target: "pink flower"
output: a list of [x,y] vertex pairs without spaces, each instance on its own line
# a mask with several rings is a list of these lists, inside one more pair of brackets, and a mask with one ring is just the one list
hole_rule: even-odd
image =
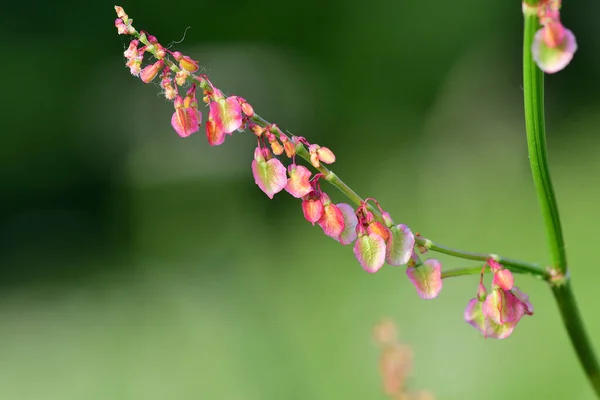
[[375,273],[383,266],[385,259],[386,247],[384,239],[379,235],[375,233],[367,233],[366,229],[362,226],[358,224],[357,229],[357,233],[358,237],[355,242],[353,248],[355,256],[364,270],[370,273]]
[[322,203],[320,193],[316,191],[313,191],[303,198],[302,205],[303,214],[306,220],[310,222],[314,225],[318,220],[320,220],[324,210],[323,201]]
[[182,137],[186,137],[198,131],[202,116],[200,112],[197,108],[197,102],[193,93],[190,96],[189,92],[184,101],[179,95],[174,101],[175,111],[171,119],[171,123],[176,132]]
[[264,193],[271,199],[273,198],[275,194],[283,190],[287,183],[285,166],[276,158],[272,158],[268,150],[257,147],[255,150],[254,160],[252,162],[252,170],[255,182]]
[[288,172],[289,178],[286,185],[285,190],[293,196],[297,198],[301,198],[305,196],[313,190],[311,184],[309,180],[312,173],[305,167],[300,165],[292,164],[288,166]]
[[344,217],[341,210],[336,205],[331,202],[328,195],[321,193],[321,200],[323,204],[323,212],[320,219],[317,222],[323,230],[325,234],[337,240],[344,230]]
[[419,296],[424,299],[432,299],[437,297],[441,291],[443,284],[441,277],[441,262],[435,259],[428,259],[421,266],[407,268],[406,273],[409,279],[416,289]]
[[224,97],[221,92],[216,89],[213,95],[213,100],[209,106],[210,108],[208,120],[211,121],[210,127],[210,131],[208,130],[209,126],[207,123],[207,135],[210,145],[219,145],[224,142],[226,134],[231,134],[236,130],[240,128],[243,122],[242,111],[240,104],[236,96]]

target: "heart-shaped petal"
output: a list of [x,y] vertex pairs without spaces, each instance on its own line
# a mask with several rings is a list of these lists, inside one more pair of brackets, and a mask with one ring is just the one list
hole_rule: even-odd
[[289,178],[286,185],[285,190],[293,196],[297,198],[300,198],[305,196],[312,191],[312,187],[309,181],[311,174],[310,170],[303,166],[294,164],[290,164],[288,168],[288,172]]
[[424,299],[432,299],[437,297],[441,291],[443,284],[441,277],[441,262],[435,259],[428,259],[421,266],[407,268],[406,273],[412,283],[415,287],[419,296]]
[[268,197],[272,199],[274,195],[284,189],[287,183],[286,172],[285,166],[276,158],[273,158],[267,161],[263,161],[253,160],[252,165],[252,169],[255,181],[255,182],[259,187]]
[[343,232],[339,236],[339,240],[341,244],[346,245],[352,243],[357,237],[356,228],[358,221],[353,207],[348,204],[344,203],[340,203],[336,205],[342,213],[344,220],[344,228]]
[[545,39],[545,30],[550,29],[550,26],[542,28],[536,32],[531,50],[533,58],[540,69],[549,74],[558,72],[568,65],[577,49],[577,44],[574,34],[569,30],[563,27],[562,35],[562,42],[551,48]]
[[399,224],[389,228],[390,234],[387,241],[386,254],[386,262],[391,265],[404,265],[408,263],[412,255],[415,243],[415,237],[411,230],[405,224]]
[[374,273],[378,271],[384,263],[385,259],[386,245],[382,237],[374,233],[369,233],[371,234],[359,236],[355,242],[353,250],[357,259],[364,270],[370,273]]
[[344,218],[341,210],[334,204],[330,202],[325,202],[322,215],[318,222],[325,234],[337,240],[341,234],[344,230]]

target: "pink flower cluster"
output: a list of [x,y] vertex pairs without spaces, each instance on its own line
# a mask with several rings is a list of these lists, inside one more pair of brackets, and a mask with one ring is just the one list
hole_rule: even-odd
[[[150,83],[160,74],[160,86],[166,99],[173,101],[175,110],[171,119],[171,124],[175,131],[182,137],[186,137],[198,131],[202,122],[202,115],[198,108],[198,102],[196,98],[197,86],[203,87],[203,101],[209,105],[208,119],[206,123],[206,133],[209,143],[214,146],[223,143],[226,136],[243,127],[254,113],[251,106],[242,98],[237,96],[224,96],[222,92],[215,88],[205,76],[195,75],[199,68],[198,62],[189,57],[177,51],[172,51],[161,45],[155,37],[142,31],[138,33],[132,25],[133,20],[126,14],[122,7],[115,6],[118,18],[114,21],[119,34],[135,36],[124,53],[126,64],[132,75],[137,76],[145,83]],[[155,61],[142,68],[142,64],[146,53],[152,56]],[[183,98],[179,93],[179,87],[188,87]]]
[[[386,263],[393,265],[408,265],[406,273],[422,298],[430,299],[437,297],[442,287],[440,261],[431,259],[421,263],[414,251],[415,237],[406,225],[394,223],[389,214],[383,211],[375,199],[367,199],[355,210],[349,204],[343,203],[334,204],[326,193],[321,189],[320,180],[326,177],[322,164],[332,164],[337,158],[329,148],[308,142],[305,138],[285,135],[275,124],[269,124],[254,114],[253,108],[240,96],[226,96],[210,82],[206,75],[194,75],[199,69],[198,63],[189,57],[168,49],[161,45],[155,37],[143,31],[139,32],[132,26],[132,20],[121,7],[116,6],[117,17],[115,24],[119,34],[134,36],[125,52],[126,64],[132,75],[137,76],[145,83],[151,82],[160,75],[160,86],[165,97],[173,102],[175,110],[170,123],[181,137],[186,137],[198,131],[202,121],[202,115],[198,108],[196,93],[198,87],[203,89],[203,101],[209,106],[208,119],[205,126],[208,143],[213,146],[222,144],[227,136],[235,131],[252,130],[258,141],[251,167],[255,183],[270,198],[284,190],[293,196],[302,200],[302,209],[305,219],[313,224],[318,224],[324,233],[344,245],[353,244],[354,253],[362,268],[370,273],[376,272]],[[323,171],[313,175],[307,167],[296,163],[296,151],[301,147],[307,154],[306,158],[314,168]],[[143,68],[142,64],[147,53],[154,60]],[[380,216],[373,213],[368,202],[373,202],[379,210]],[[279,157],[284,155],[291,161],[286,168]],[[185,97],[179,94],[180,88],[185,89]]]
[[[467,322],[477,329],[486,337],[502,339],[511,335],[520,319],[526,315],[533,315],[533,305],[528,301],[528,296],[514,286],[514,277],[510,271],[491,258],[483,268],[478,289],[477,296],[469,301],[464,313],[464,317]],[[492,291],[488,293],[483,283],[483,273],[488,266],[493,274]]]
[[538,5],[534,7],[524,4],[524,12],[530,11],[536,13],[542,26],[536,33],[534,39],[532,46],[532,54],[533,58],[540,69],[547,73],[554,73],[563,69],[570,63],[577,48],[577,44],[574,34],[569,30],[565,28],[560,19],[561,0],[542,0]]
[[[211,146],[221,145],[227,136],[236,131],[251,130],[258,141],[251,167],[255,183],[270,198],[284,190],[294,197],[300,199],[304,218],[312,224],[317,224],[325,234],[343,245],[353,245],[354,256],[365,271],[375,274],[386,263],[393,266],[407,266],[406,274],[421,298],[432,299],[438,296],[442,288],[441,262],[435,259],[420,260],[419,254],[425,253],[425,246],[415,250],[416,236],[405,224],[396,224],[374,198],[361,201],[356,209],[345,203],[334,203],[322,189],[320,183],[322,179],[331,180],[332,174],[323,164],[332,164],[337,160],[331,149],[312,143],[302,137],[285,135],[275,124],[269,124],[257,115],[246,100],[238,96],[226,96],[204,75],[194,75],[199,69],[198,63],[189,57],[165,48],[152,36],[142,31],[138,33],[132,25],[132,21],[121,7],[115,6],[118,17],[115,23],[119,33],[134,36],[124,54],[131,73],[147,84],[160,75],[160,86],[165,97],[173,102],[175,110],[170,124],[181,137],[186,137],[198,131],[203,119],[195,93],[202,88],[203,101],[209,109],[205,127],[207,140]],[[509,336],[520,319],[525,315],[532,315],[533,309],[526,296],[514,286],[512,273],[490,258],[486,265],[494,274],[492,290],[489,294],[483,284],[483,269],[477,297],[470,301],[465,312],[465,320],[488,337],[503,338]],[[561,48],[571,33],[562,27],[558,18],[557,0],[543,1],[545,9],[540,14],[544,27],[540,32],[545,45],[551,48]],[[146,52],[155,59],[149,64],[142,66]],[[307,161],[307,166],[296,164],[298,154]],[[288,159],[287,168],[279,158]],[[309,167],[320,171],[313,175]],[[186,93],[180,96],[180,90]]]

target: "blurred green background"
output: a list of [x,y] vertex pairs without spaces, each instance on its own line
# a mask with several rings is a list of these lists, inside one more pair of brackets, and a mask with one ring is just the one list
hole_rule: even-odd
[[[430,390],[439,399],[593,399],[593,395],[578,365],[548,288],[529,277],[517,277],[517,285],[530,294],[536,314],[523,320],[509,340],[485,340],[461,318],[465,305],[476,292],[477,277],[448,280],[438,300],[420,301],[401,268],[388,267],[373,276],[363,272],[349,248],[339,245],[303,219],[299,201],[283,193],[271,201],[254,185],[250,168],[255,141],[250,134],[236,134],[219,147],[210,149],[202,132],[182,141],[169,126],[173,106],[158,95],[158,85],[145,85],[129,75],[121,56],[129,41],[115,32],[113,2],[5,2],[0,13],[2,108],[0,247],[0,396],[1,400],[160,399],[324,399],[384,399],[371,330],[381,317],[391,317],[416,355],[411,387]],[[361,194],[376,197],[396,220],[445,245],[476,251],[487,251],[547,264],[548,260],[543,226],[531,180],[525,144],[520,67],[522,21],[519,1],[297,1],[151,1],[121,3],[139,28],[151,32],[165,45],[186,36],[177,49],[196,58],[220,89],[245,97],[261,115],[290,131],[333,149],[338,158],[334,170]],[[580,48],[568,69],[546,79],[549,149],[577,298],[597,350],[600,346],[597,239],[600,165],[600,37],[597,32],[598,1],[566,1],[562,20],[577,36]],[[441,257],[446,269],[470,263]],[[333,188],[328,191],[336,201],[344,200]]]

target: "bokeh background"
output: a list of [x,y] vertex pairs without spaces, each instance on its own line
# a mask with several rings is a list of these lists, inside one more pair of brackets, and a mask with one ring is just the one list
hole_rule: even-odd
[[[382,317],[392,317],[415,356],[411,387],[430,390],[437,399],[593,399],[576,359],[548,289],[530,277],[518,277],[517,284],[530,295],[537,310],[505,341],[486,340],[462,320],[463,308],[476,291],[477,277],[448,279],[438,300],[420,301],[401,268],[388,267],[373,276],[362,272],[349,247],[341,247],[303,219],[299,201],[283,193],[271,201],[254,185],[250,168],[255,141],[250,134],[236,134],[219,147],[210,149],[202,132],[182,141],[169,126],[172,105],[159,96],[157,85],[145,85],[129,75],[121,56],[129,41],[115,33],[113,2],[4,2],[0,13],[2,142],[0,149],[0,400],[161,399],[277,400],[282,399],[384,399],[371,330]],[[543,226],[532,185],[525,144],[520,67],[522,24],[519,1],[361,1],[357,0],[149,1],[122,3],[138,28],[151,32],[164,44],[183,39],[177,48],[197,59],[219,88],[245,97],[261,115],[292,132],[333,149],[338,158],[334,170],[361,194],[376,197],[396,220],[445,245],[476,251],[488,251],[544,264],[548,262]],[[597,238],[600,164],[600,42],[596,18],[600,2],[566,1],[562,20],[576,33],[580,48],[568,69],[546,79],[549,151],[578,301],[596,348],[600,350]],[[473,265],[441,256],[445,268]],[[329,192],[337,202],[344,200],[333,188]]]

